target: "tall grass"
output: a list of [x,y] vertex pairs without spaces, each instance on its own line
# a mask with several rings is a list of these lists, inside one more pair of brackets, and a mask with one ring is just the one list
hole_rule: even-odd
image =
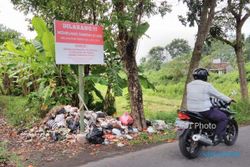
[[17,96],[0,96],[0,105],[3,106],[3,113],[5,117],[6,115],[7,120],[11,125],[16,126],[25,126],[27,127],[32,126],[33,123],[40,119],[40,109],[36,106],[34,105],[37,103],[31,103],[35,106],[29,106],[31,105],[27,104],[27,97]]
[[236,118],[239,124],[244,124],[242,125],[249,124],[250,124],[250,101],[244,100],[246,101],[239,101],[236,103],[232,105],[233,112],[234,110],[236,113]]

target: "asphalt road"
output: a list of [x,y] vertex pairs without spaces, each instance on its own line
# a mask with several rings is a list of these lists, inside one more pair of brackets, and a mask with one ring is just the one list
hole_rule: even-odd
[[224,143],[214,147],[213,146],[209,147],[203,149],[202,155],[196,159],[191,160],[187,159],[181,155],[177,142],[164,144],[154,147],[136,152],[132,152],[124,155],[112,157],[89,163],[78,167],[187,167],[185,166],[192,167],[250,167],[250,126],[240,128],[238,139],[234,146],[226,146]]

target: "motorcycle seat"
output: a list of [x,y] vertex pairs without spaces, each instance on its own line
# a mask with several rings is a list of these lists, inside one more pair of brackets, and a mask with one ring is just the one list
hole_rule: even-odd
[[198,112],[190,111],[185,111],[192,117],[194,117],[202,120],[212,122],[209,120],[208,119]]

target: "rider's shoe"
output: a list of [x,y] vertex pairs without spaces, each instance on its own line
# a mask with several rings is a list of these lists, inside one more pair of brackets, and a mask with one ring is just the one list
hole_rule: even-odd
[[223,138],[218,136],[219,135],[215,135],[214,138],[213,142],[215,147],[216,144],[217,146],[218,144],[223,142]]

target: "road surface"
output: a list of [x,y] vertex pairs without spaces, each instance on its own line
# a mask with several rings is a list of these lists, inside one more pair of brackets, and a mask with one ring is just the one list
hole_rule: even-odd
[[78,167],[187,167],[246,167],[250,167],[250,125],[245,127],[240,128],[239,133],[238,139],[235,145],[231,146],[226,146],[225,144],[221,144],[217,146],[204,148],[201,156],[197,159],[189,160],[182,156],[179,150],[177,142],[164,144],[154,147],[136,152],[132,152],[124,155],[107,158],[80,166]]

